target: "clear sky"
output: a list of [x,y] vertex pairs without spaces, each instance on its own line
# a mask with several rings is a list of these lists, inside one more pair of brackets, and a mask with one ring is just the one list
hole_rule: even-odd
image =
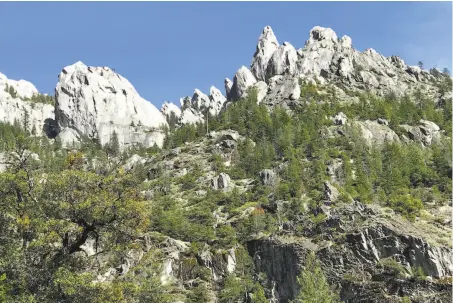
[[178,102],[180,97],[193,94],[195,87],[207,93],[212,84],[224,92],[223,81],[225,77],[232,78],[241,65],[249,66],[260,34],[264,26],[271,25],[280,43],[288,41],[297,48],[303,47],[311,28],[317,25],[331,28],[340,36],[346,34],[351,37],[355,48],[362,51],[370,47],[386,56],[399,54],[408,64],[416,65],[419,60],[423,61],[426,68],[435,66],[452,69],[452,2],[446,2],[109,2],[0,2],[0,71],[13,80],[24,79],[32,82],[42,93],[53,93],[59,73],[63,67],[80,61],[93,66],[109,66],[128,79],[143,97],[159,107],[166,100]]

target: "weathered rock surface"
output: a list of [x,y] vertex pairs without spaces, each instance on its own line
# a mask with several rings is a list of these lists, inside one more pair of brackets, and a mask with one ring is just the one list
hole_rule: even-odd
[[233,84],[233,83],[229,78],[225,78],[224,83],[226,95],[227,99],[230,100],[230,94]]
[[[347,302],[398,302],[398,297],[407,296],[418,302],[431,302],[426,295],[437,296],[440,302],[451,302],[450,286],[437,282],[437,278],[452,276],[453,268],[450,248],[430,244],[421,236],[425,233],[405,220],[385,218],[378,207],[371,208],[355,202],[331,209],[326,221],[316,227],[306,223],[303,233],[304,237],[279,238],[254,240],[248,242],[249,255],[254,256],[254,263],[258,270],[267,274],[269,281],[268,289],[272,289],[274,301],[285,303],[293,299],[299,290],[296,278],[299,274],[308,251],[315,251],[319,259],[331,285],[342,285],[341,299]],[[386,261],[393,258],[404,269],[409,277],[401,277],[384,265]],[[421,268],[426,275],[432,277],[433,282],[416,282],[410,277],[416,268]],[[319,236],[323,239],[313,244],[307,237]]]
[[342,112],[339,113],[335,116],[333,120],[336,125],[345,125],[347,121],[347,116]]
[[218,176],[214,177],[211,181],[211,188],[215,190],[221,190],[226,192],[231,190],[234,185],[234,184],[231,183],[231,179],[229,175],[225,173],[220,173]]
[[227,100],[227,99],[220,91],[220,90],[213,86],[211,86],[210,89],[210,95],[209,97],[211,102],[210,105],[210,112],[212,116],[218,115],[223,108],[224,104]]
[[158,128],[167,125],[165,118],[159,110],[140,96],[128,80],[107,67],[88,67],[80,61],[72,65],[65,67],[59,75],[59,81],[55,90],[56,96],[55,117],[60,129],[70,128],[89,138],[97,138],[102,145],[108,143],[114,131],[118,136],[120,146],[125,146],[141,142],[145,146],[151,146],[155,144],[162,147],[164,135]]
[[329,202],[336,202],[340,194],[337,188],[330,183],[331,182],[326,181],[325,183],[324,181],[324,198]]
[[236,73],[233,80],[233,85],[231,88],[229,95],[229,99],[233,101],[235,101],[245,96],[248,88],[254,85],[257,81],[255,77],[252,73],[247,67],[243,66],[236,72]]
[[[33,84],[27,81],[23,80],[18,81],[9,79],[4,75],[0,73],[0,121],[7,123],[12,124],[16,121],[21,127],[25,127],[30,132],[34,131],[34,134],[39,136],[44,133],[44,128],[47,119],[54,119],[54,107],[49,104],[37,103],[30,101],[25,101],[28,99],[39,93]],[[7,90],[7,87],[13,87],[15,92],[14,98]]]
[[169,117],[170,117],[172,113],[173,113],[176,118],[178,118],[180,117],[182,113],[180,108],[175,104],[174,103],[165,101],[161,108],[161,112],[164,116]]
[[420,125],[416,126],[404,125],[399,126],[406,132],[409,139],[419,142],[426,146],[428,146],[436,142],[440,142],[441,138],[441,132],[439,126],[433,122],[425,120],[420,120]]
[[398,135],[391,129],[387,126],[379,123],[375,121],[367,120],[365,121],[354,121],[353,125],[358,126],[361,132],[361,134],[365,140],[369,145],[374,144],[383,144],[386,142],[400,142]]
[[298,79],[290,75],[278,75],[273,77],[269,80],[268,89],[268,94],[264,97],[262,102],[266,105],[270,107],[277,105],[288,106],[286,107],[292,108],[291,103],[299,100],[301,92],[299,83]]
[[8,88],[12,87],[19,98],[30,98],[34,95],[38,94],[39,93],[35,86],[32,83],[28,81],[22,80],[16,80],[8,79],[5,74],[0,73],[0,91],[3,92]]
[[75,130],[71,128],[64,128],[63,130],[59,132],[56,138],[60,140],[63,148],[68,148],[77,147],[81,143],[82,139],[79,133]]
[[202,123],[206,120],[202,113],[192,108],[187,108],[182,111],[179,121],[181,125]]
[[273,54],[277,50],[279,46],[277,39],[274,34],[272,29],[270,26],[266,26],[263,31],[259,38],[255,53],[252,62],[251,67],[251,71],[257,80],[265,80],[267,72],[267,65]]
[[290,74],[292,75],[296,73],[297,69],[297,62],[298,58],[296,49],[288,42],[284,42],[273,54],[269,61],[267,66],[266,79],[269,79],[276,75]]
[[[416,66],[409,66],[398,56],[385,57],[370,48],[362,52],[352,48],[352,39],[344,35],[340,40],[332,29],[316,26],[309,32],[309,37],[303,48],[296,50],[289,42],[279,45],[276,36],[270,27],[266,26],[259,38],[256,50],[250,68],[250,73],[244,66],[237,72],[232,86],[226,82],[226,91],[228,100],[236,100],[244,96],[246,89],[258,81],[265,81],[269,86],[269,95],[267,99],[270,106],[290,100],[298,100],[299,94],[281,93],[285,91],[289,91],[288,86],[292,79],[296,84],[299,78],[316,80],[322,84],[329,82],[340,83],[342,87],[352,91],[360,91],[367,90],[379,95],[391,93],[401,96],[405,93],[409,93],[421,88],[425,93],[436,97],[436,89],[432,84],[446,75],[439,73],[437,78]],[[273,78],[277,75],[289,76],[286,80],[278,82]]]
[[275,172],[273,170],[269,169],[265,169],[259,172],[259,176],[263,185],[272,186],[276,184],[277,180],[277,176]]

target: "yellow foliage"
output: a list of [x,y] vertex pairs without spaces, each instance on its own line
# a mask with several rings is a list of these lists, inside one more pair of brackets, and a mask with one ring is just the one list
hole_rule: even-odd
[[77,169],[81,168],[84,163],[84,156],[82,152],[78,151],[74,152],[72,152],[68,154],[65,160],[65,167],[69,169]]

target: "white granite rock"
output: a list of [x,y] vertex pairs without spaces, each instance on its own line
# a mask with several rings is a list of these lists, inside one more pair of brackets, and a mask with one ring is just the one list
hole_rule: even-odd
[[60,129],[71,128],[90,138],[98,138],[102,145],[108,143],[113,132],[117,133],[119,142],[121,147],[139,143],[151,146],[155,144],[161,146],[163,142],[162,134],[159,128],[168,125],[164,116],[154,105],[142,98],[128,80],[107,67],[88,67],[80,61],[72,65],[65,67],[59,75],[59,81],[56,88],[56,98],[55,117]]
[[259,38],[255,53],[252,62],[251,67],[251,71],[254,76],[257,80],[265,80],[266,78],[267,65],[273,54],[279,46],[277,39],[270,26],[266,26],[263,30]]

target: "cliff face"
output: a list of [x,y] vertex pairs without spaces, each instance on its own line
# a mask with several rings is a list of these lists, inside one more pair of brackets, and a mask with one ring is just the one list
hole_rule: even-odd
[[55,110],[55,117],[60,130],[71,129],[77,133],[92,138],[98,138],[102,145],[108,143],[113,133],[116,132],[120,145],[130,145],[136,143],[141,143],[148,147],[156,144],[162,147],[164,135],[158,128],[168,125],[163,115],[149,102],[141,98],[129,81],[107,67],[89,67],[78,61],[73,65],[65,67],[59,75],[59,80],[55,92],[56,101]]
[[[428,281],[408,281],[402,278],[410,276],[420,267],[427,276],[438,278],[451,276],[453,272],[453,264],[450,248],[431,245],[423,239],[424,231],[417,227],[394,216],[390,217],[385,216],[380,208],[365,206],[358,203],[330,210],[324,222],[316,226],[306,224],[301,233],[293,232],[291,236],[248,241],[249,254],[253,257],[257,270],[266,273],[269,279],[268,287],[272,292],[274,302],[290,302],[300,290],[296,278],[299,274],[308,251],[315,251],[331,284],[341,287],[341,298],[346,302],[397,302],[400,296],[413,296],[419,302],[434,302],[430,296],[436,296],[439,302],[448,302],[451,298],[448,285],[435,284]],[[398,268],[393,267],[387,261],[394,258],[402,265]],[[319,239],[316,243],[312,239]]]

